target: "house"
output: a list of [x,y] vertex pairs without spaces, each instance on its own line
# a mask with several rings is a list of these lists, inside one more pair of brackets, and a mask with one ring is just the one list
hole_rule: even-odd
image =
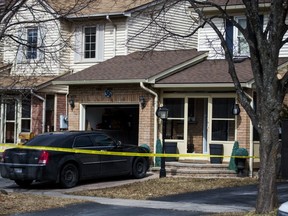
[[[69,129],[78,129],[82,130],[97,129],[123,131],[131,134],[123,135],[130,139],[124,141],[141,144],[146,143],[156,152],[156,141],[162,137],[161,130],[161,123],[155,114],[158,106],[165,105],[169,110],[165,139],[166,143],[176,144],[178,153],[187,155],[178,160],[209,160],[211,143],[224,149],[223,155],[231,155],[234,142],[238,141],[241,147],[247,148],[250,155],[259,156],[259,144],[248,115],[240,105],[240,112],[232,112],[233,108],[239,106],[234,85],[228,73],[228,66],[224,58],[224,53],[216,34],[210,26],[206,25],[198,33],[198,40],[197,49],[160,50],[151,52],[134,52],[127,55],[120,55],[78,72],[53,81],[53,84],[68,85],[70,98],[74,105],[69,110]],[[229,24],[219,18],[214,21],[222,31],[226,38],[231,41],[229,48],[235,57],[235,67],[242,86],[253,101],[256,97],[253,84],[253,77],[247,47],[240,33]],[[226,8],[242,26],[246,24],[243,18],[243,5],[237,1]],[[287,72],[287,46],[284,46],[280,53],[279,74]],[[263,9],[263,27],[267,22],[265,9],[271,5],[267,4],[260,5],[261,12]],[[257,160],[249,159],[250,172],[256,164]],[[213,7],[204,9],[211,15],[217,12]],[[228,162],[231,158],[225,157],[223,161]]]
[[[19,134],[26,135],[28,139],[33,135],[48,131],[68,130],[74,121],[73,116],[69,116],[69,126],[67,120],[68,113],[67,98],[71,101],[73,94],[69,94],[68,85],[52,85],[53,80],[68,74],[72,74],[119,55],[126,55],[137,50],[143,50],[148,46],[153,47],[157,43],[159,49],[195,48],[197,44],[197,35],[186,39],[177,38],[177,43],[166,36],[164,31],[159,28],[156,23],[164,20],[170,20],[169,28],[176,29],[179,25],[188,31],[192,25],[187,20],[191,13],[187,8],[187,4],[181,4],[174,5],[164,14],[156,18],[155,23],[148,28],[145,28],[154,12],[159,10],[160,4],[148,0],[130,1],[96,1],[79,9],[72,7],[72,2],[50,0],[44,1],[27,0],[9,22],[6,31],[8,37],[3,37],[1,43],[3,66],[1,70],[1,92],[0,143],[15,143],[20,142]],[[138,110],[128,106],[125,112],[135,112]],[[144,37],[133,37],[141,32]],[[126,44],[129,39],[129,45]]]

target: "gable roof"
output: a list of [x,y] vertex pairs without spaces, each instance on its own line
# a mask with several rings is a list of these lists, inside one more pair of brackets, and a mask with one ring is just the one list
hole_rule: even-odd
[[[52,84],[71,85],[104,84],[117,84],[140,83],[140,82],[153,84],[155,88],[168,87],[234,87],[233,82],[228,72],[228,64],[225,59],[210,60],[206,60],[207,52],[199,52],[194,49],[190,50],[161,51],[145,52],[138,52],[132,53],[126,56],[118,56],[95,65],[73,74],[67,75],[52,81]],[[253,81],[253,75],[251,67],[251,60],[245,59],[235,64],[236,70],[240,83],[245,87],[251,88]],[[279,69],[288,64],[288,58],[279,58]]]
[[198,52],[194,49],[189,50],[162,51],[142,52],[135,52],[125,56],[118,56],[95,65],[74,74],[60,78],[53,82],[55,84],[65,84],[69,85],[78,84],[85,84],[124,83],[132,83],[147,82],[148,79],[155,76],[154,80],[157,79],[157,75],[166,76],[171,73],[173,73],[173,68],[178,70],[192,64],[194,59],[198,57],[207,58],[207,52]]

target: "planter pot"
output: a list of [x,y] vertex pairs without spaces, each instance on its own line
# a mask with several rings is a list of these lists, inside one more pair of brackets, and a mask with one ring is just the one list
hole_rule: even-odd
[[237,168],[237,172],[239,177],[243,177],[245,176],[245,172],[244,172],[246,165],[246,158],[235,158],[235,163]]

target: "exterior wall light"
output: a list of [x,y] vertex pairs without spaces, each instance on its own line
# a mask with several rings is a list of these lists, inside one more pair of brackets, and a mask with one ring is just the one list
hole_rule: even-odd
[[74,96],[71,96],[69,100],[69,104],[71,109],[73,110],[75,106]]
[[239,104],[237,104],[235,103],[232,110],[233,115],[239,115],[240,113],[240,111]]
[[144,109],[146,105],[146,101],[144,96],[139,96],[139,102],[142,110],[143,109]]
[[[158,108],[156,112],[156,116],[162,120],[163,121],[162,134],[162,154],[166,153],[165,152],[165,146],[166,128],[167,120],[168,116],[168,112],[169,110],[165,107],[158,107]],[[159,176],[160,178],[165,177],[166,177],[165,158],[166,157],[161,157],[161,166]]]

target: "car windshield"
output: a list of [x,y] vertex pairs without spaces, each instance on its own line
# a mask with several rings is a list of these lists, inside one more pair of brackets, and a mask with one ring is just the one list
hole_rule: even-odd
[[66,137],[68,136],[61,134],[48,134],[46,135],[40,135],[35,137],[29,141],[24,144],[27,146],[59,146],[63,145],[63,141],[68,138]]

